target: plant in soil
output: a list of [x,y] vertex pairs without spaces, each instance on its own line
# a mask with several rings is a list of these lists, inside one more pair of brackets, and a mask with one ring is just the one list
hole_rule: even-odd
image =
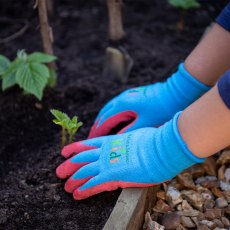
[[53,86],[53,76],[55,73],[49,69],[46,65],[46,63],[50,63],[57,58],[55,56],[42,53],[38,52],[35,52],[29,55],[23,50],[18,51],[17,56],[14,61],[11,62],[6,56],[0,55],[0,77],[2,80],[2,90],[4,91],[13,86],[16,85],[23,89],[26,94],[30,94],[34,95],[37,99],[41,100],[43,96],[43,92],[46,86]]
[[50,111],[53,115],[56,118],[52,121],[57,125],[58,125],[62,127],[62,147],[69,143],[71,143],[73,140],[74,135],[76,134],[78,130],[83,124],[82,122],[78,122],[78,118],[79,117],[75,116],[71,119],[67,114],[55,109],[51,109]]
[[180,9],[180,18],[178,22],[177,23],[176,28],[177,26],[177,31],[182,32],[184,30],[185,26],[185,20],[187,12],[187,10],[194,8],[197,8],[201,6],[197,0],[168,0],[169,4],[172,5],[172,6]]

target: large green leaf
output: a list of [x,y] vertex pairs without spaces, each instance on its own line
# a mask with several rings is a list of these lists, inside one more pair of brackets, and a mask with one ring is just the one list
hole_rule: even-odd
[[16,81],[19,85],[22,88],[27,92],[28,92],[36,96],[40,101],[42,97],[44,88],[47,84],[49,76],[49,72],[47,67],[41,64],[37,63],[30,63],[20,67],[16,70]]
[[196,0],[169,0],[169,2],[172,6],[184,9],[196,8],[200,6],[199,2]]
[[16,83],[15,72],[13,72],[7,75],[3,76],[2,81],[2,90],[4,91],[9,88],[15,85]]
[[53,61],[57,59],[55,56],[39,52],[35,52],[29,55],[28,56],[28,62],[46,63],[52,62]]
[[0,75],[7,69],[10,64],[10,60],[5,57],[6,56],[0,55]]
[[16,71],[19,67],[24,65],[24,62],[22,60],[16,59],[12,62],[11,62],[9,66],[5,70],[2,74],[4,76],[10,75],[11,74],[15,72],[16,72]]

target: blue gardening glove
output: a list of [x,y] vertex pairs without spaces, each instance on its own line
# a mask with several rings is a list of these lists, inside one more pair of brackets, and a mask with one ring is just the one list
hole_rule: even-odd
[[102,109],[97,117],[95,122],[90,132],[89,137],[90,138],[107,135],[121,123],[125,122],[128,124],[121,130],[118,133],[126,132],[145,127],[157,127],[168,121],[179,111],[181,111],[197,99],[204,93],[210,89],[210,88],[198,81],[186,71],[183,64],[181,64],[177,72],[172,75],[166,82],[130,89],[125,91],[107,103]]
[[143,128],[138,130],[123,134],[101,137],[74,143],[68,146],[64,147],[62,154],[67,157],[73,154],[77,154],[66,161],[59,166],[56,171],[58,177],[63,179],[69,177],[65,185],[65,190],[73,194],[75,199],[80,200],[104,191],[109,191],[117,189],[119,187],[123,188],[130,187],[145,187],[154,185],[169,180],[188,167],[196,163],[202,162],[206,159],[197,157],[191,153],[183,141],[180,135],[177,127],[178,113],[171,121],[158,128]]

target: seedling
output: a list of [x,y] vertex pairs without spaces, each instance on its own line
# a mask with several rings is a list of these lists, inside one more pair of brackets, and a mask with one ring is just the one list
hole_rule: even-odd
[[83,124],[82,122],[78,122],[78,118],[79,117],[75,116],[71,119],[67,114],[55,109],[51,109],[50,111],[53,115],[56,118],[52,121],[56,124],[62,127],[62,146],[64,146],[67,144],[72,142],[73,140],[74,135],[76,134],[78,130]]
[[201,6],[197,0],[168,0],[170,5],[172,5],[172,6],[180,9],[180,18],[177,24],[177,30],[180,32],[184,30],[185,24],[185,19],[187,12],[187,10],[194,8],[197,8]]
[[15,85],[19,85],[23,89],[26,94],[31,94],[40,100],[41,100],[43,96],[43,92],[45,87],[54,85],[54,78],[55,73],[46,66],[46,64],[52,62],[57,58],[55,56],[42,53],[38,52],[35,52],[29,55],[28,56],[24,50],[19,50],[17,56],[14,61],[11,62],[9,59],[2,55],[0,55],[0,77],[2,80],[2,90],[4,91],[9,88]]

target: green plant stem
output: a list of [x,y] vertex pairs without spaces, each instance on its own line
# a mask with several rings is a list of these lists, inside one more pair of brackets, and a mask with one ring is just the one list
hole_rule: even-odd
[[62,127],[62,147],[64,147],[66,143],[66,131],[64,127]]
[[73,133],[69,133],[69,141],[67,142],[71,143],[73,139]]

